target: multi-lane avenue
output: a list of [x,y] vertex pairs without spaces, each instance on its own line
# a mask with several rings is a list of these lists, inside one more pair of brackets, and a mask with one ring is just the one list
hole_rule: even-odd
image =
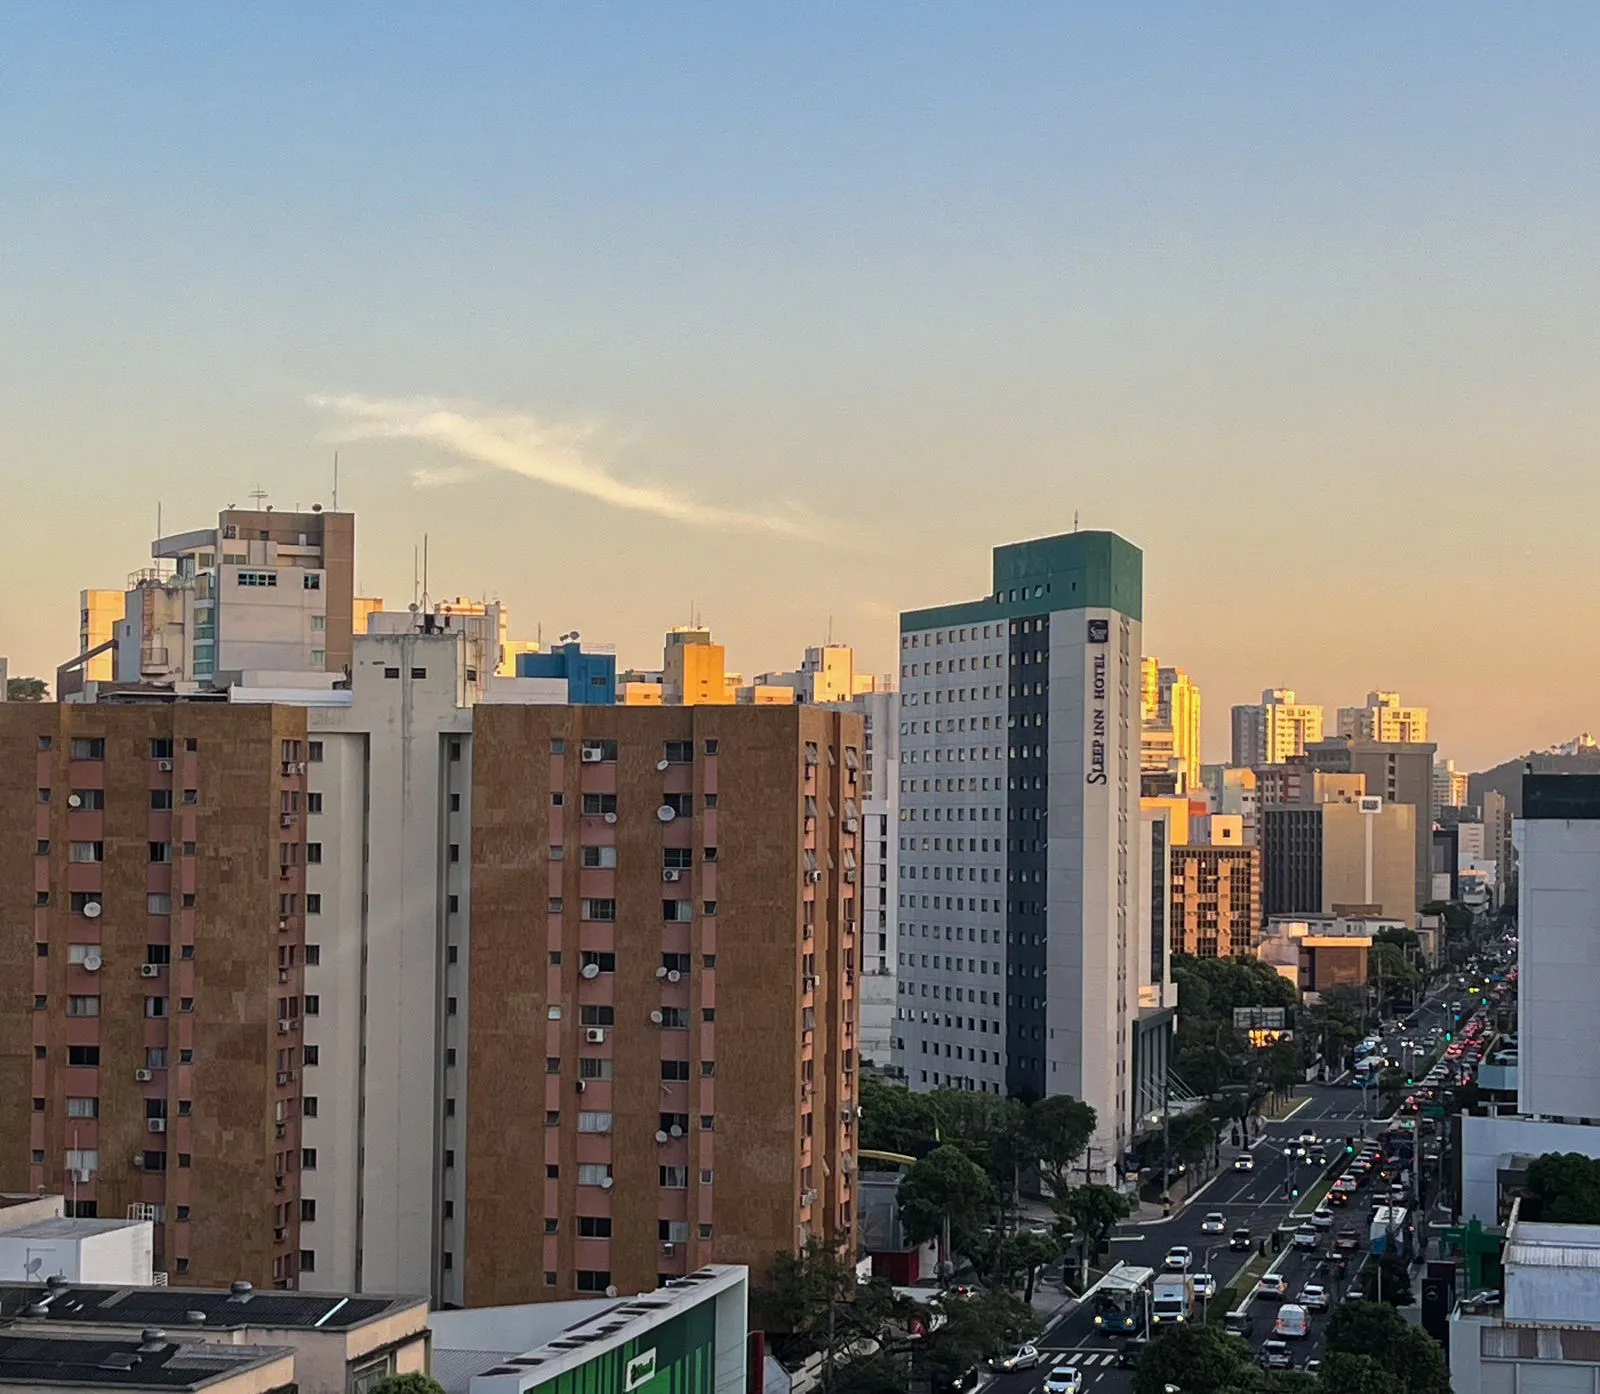
[[[1222,1147],[1222,1169],[1172,1219],[1121,1226],[1113,1239],[1110,1259],[1158,1270],[1169,1246],[1187,1245],[1193,1253],[1192,1271],[1213,1273],[1219,1290],[1227,1288],[1255,1254],[1229,1251],[1229,1236],[1237,1227],[1248,1227],[1257,1243],[1285,1223],[1298,1202],[1290,1189],[1306,1194],[1324,1171],[1292,1156],[1301,1133],[1314,1132],[1334,1171],[1344,1164],[1347,1136],[1358,1145],[1364,1133],[1375,1135],[1380,1124],[1363,1113],[1376,1101],[1338,1080],[1306,1086],[1302,1100],[1283,1119],[1266,1124],[1264,1133],[1247,1148]],[[1272,1300],[1240,1291],[1237,1301],[1251,1309],[1254,1327],[1248,1339],[1257,1350],[1270,1335],[1280,1302],[1294,1300],[1308,1281],[1324,1284],[1335,1306],[1353,1281],[1367,1248],[1367,1195],[1364,1190],[1355,1205],[1336,1211],[1332,1232],[1323,1234],[1317,1250],[1304,1253],[1287,1243],[1272,1267],[1285,1278],[1286,1296]],[[1044,1358],[1037,1369],[996,1375],[989,1387],[996,1394],[1029,1394],[1042,1388],[1048,1369],[1065,1363],[1081,1370],[1084,1386],[1108,1394],[1131,1388],[1132,1372],[1118,1365],[1121,1343],[1094,1330],[1091,1306],[1085,1303],[1060,1320],[1036,1342]],[[1442,1027],[1448,1008],[1443,1000],[1429,1000],[1407,1023],[1383,1034],[1386,1055],[1399,1056],[1401,1039],[1413,1040]],[[1310,1334],[1292,1344],[1295,1366],[1320,1357],[1327,1313],[1312,1313]],[[1349,1258],[1348,1272],[1341,1277],[1331,1235],[1344,1227],[1356,1230],[1361,1248]],[[1201,1230],[1207,1214],[1222,1214],[1226,1227],[1221,1235]],[[1255,1163],[1251,1172],[1233,1170],[1234,1158],[1248,1150]]]

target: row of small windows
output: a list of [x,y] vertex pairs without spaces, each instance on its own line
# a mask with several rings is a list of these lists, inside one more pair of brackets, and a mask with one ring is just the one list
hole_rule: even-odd
[[[941,630],[921,631],[902,636],[902,648],[907,649],[968,642],[1035,632],[1044,632],[1048,627],[1048,616],[1041,616],[1010,621]],[[1030,598],[1030,587],[1024,586],[996,592],[993,598],[996,603],[1011,602]],[[1047,583],[1032,585],[1031,598],[1042,598],[1051,591]],[[1076,591],[1075,581],[1071,588]]]
[[996,700],[1004,696],[1011,697],[1044,696],[1048,691],[1048,682],[1042,680],[1011,684],[1003,689],[999,686],[978,688],[931,689],[923,692],[909,691],[901,693],[901,706],[906,707],[985,700]]
[[1009,663],[1002,661],[1002,656],[997,654],[977,656],[949,660],[948,671],[944,660],[902,665],[901,676],[906,678],[950,673],[987,670],[993,668],[1015,667],[1048,662],[1048,650],[1029,650],[1010,652]]

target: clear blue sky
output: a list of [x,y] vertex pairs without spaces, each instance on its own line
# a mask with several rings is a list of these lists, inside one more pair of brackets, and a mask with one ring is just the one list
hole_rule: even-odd
[[1600,636],[1586,618],[1600,575],[1595,519],[1600,9],[1576,4],[1254,5],[80,5],[34,2],[0,12],[0,442],[12,503],[0,525],[19,605],[0,628],[14,670],[46,670],[74,646],[77,589],[120,583],[144,559],[159,500],[169,528],[196,525],[261,482],[281,507],[325,497],[335,437],[344,467],[341,503],[360,513],[362,586],[399,604],[410,599],[412,543],[430,532],[434,593],[501,594],[520,630],[580,628],[642,666],[694,602],[745,672],[788,665],[827,628],[891,667],[894,611],[982,592],[992,544],[1083,523],[1121,531],[1147,549],[1147,648],[1195,673],[1220,755],[1228,704],[1280,683],[1334,706],[1381,684],[1434,707],[1442,752],[1479,764],[1591,725]]

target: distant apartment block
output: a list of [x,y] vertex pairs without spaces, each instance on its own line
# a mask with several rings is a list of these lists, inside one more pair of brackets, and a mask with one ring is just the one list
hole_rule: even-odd
[[1337,713],[1337,735],[1353,738],[1395,743],[1419,743],[1428,741],[1428,708],[1402,705],[1399,693],[1394,691],[1370,691],[1363,706],[1340,708]]
[[1184,794],[1199,790],[1202,780],[1201,726],[1201,698],[1199,689],[1184,669],[1161,666],[1158,659],[1146,657],[1141,664],[1141,773],[1176,775],[1174,792]]
[[114,677],[114,655],[111,648],[114,642],[116,624],[124,617],[126,598],[122,590],[86,589],[80,592],[79,655],[86,655],[93,652],[96,656],[82,660],[81,670],[86,680],[109,681]]
[[1285,689],[1264,690],[1260,704],[1233,707],[1231,765],[1257,767],[1282,763],[1303,753],[1309,743],[1323,739],[1324,709],[1318,705],[1297,702],[1295,691]]
[[1262,918],[1261,851],[1241,843],[1173,847],[1171,851],[1172,898],[1171,953],[1201,957],[1230,957],[1249,953]]

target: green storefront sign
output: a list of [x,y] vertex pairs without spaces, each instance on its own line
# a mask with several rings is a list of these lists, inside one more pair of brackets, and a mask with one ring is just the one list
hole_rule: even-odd
[[707,1301],[682,1315],[668,1319],[645,1336],[594,1356],[582,1365],[532,1387],[530,1394],[711,1394],[714,1382],[715,1302]]

